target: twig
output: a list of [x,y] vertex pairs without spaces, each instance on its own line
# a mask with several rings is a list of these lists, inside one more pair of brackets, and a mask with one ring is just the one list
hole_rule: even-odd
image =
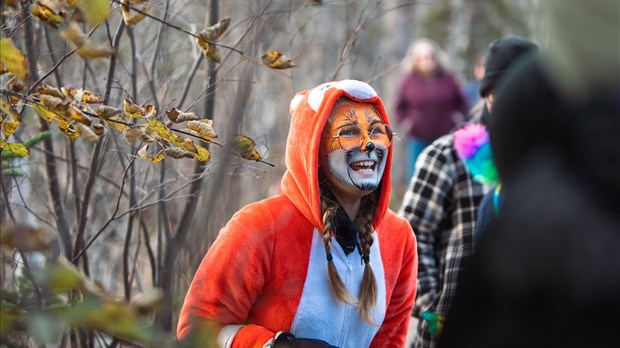
[[78,48],[76,48],[64,55],[49,71],[34,83],[33,84],[29,90],[27,94],[31,94],[34,89],[44,80],[58,68],[64,61],[66,59],[70,56],[77,51]]
[[102,146],[102,141],[97,141],[92,156],[87,180],[84,191],[84,195],[82,207],[79,217],[79,224],[74,251],[80,250],[84,241],[84,237],[86,225],[88,218],[88,211],[91,195],[95,181],[97,170],[98,172],[99,156]]
[[[104,97],[104,103],[108,103],[110,96],[112,87],[113,79],[115,72],[116,67],[117,55],[115,54],[110,57],[110,64],[108,72],[106,85],[106,89]],[[123,32],[125,27],[124,21],[120,21],[119,26],[115,35],[112,47],[115,51],[117,49]]]
[[155,254],[150,242],[147,225],[142,217],[140,219],[140,226],[143,233],[143,236],[148,258],[151,265],[151,271],[152,283],[156,285],[156,267],[157,267]]
[[110,223],[116,219],[115,215],[118,211],[120,205],[120,201],[123,194],[126,176],[129,169],[133,163],[136,157],[133,157],[129,164],[126,168],[123,174],[121,187],[120,188],[119,195],[117,198],[116,204],[112,216],[99,230],[84,246],[84,248],[77,253],[73,258],[72,262],[76,263],[81,256],[90,246],[98,237],[105,229]]
[[134,11],[159,22],[189,35],[197,39],[204,40],[210,44],[222,47],[236,52],[242,55],[245,55],[242,51],[233,47],[218,43],[212,41],[206,40],[199,35],[171,23],[165,21],[159,18],[137,8],[122,2],[119,0],[111,0],[121,5],[129,8]]
[[186,82],[185,86],[183,90],[184,91],[182,96],[180,100],[177,105],[182,106],[189,92],[190,87],[197,70],[200,65],[200,64],[204,58],[204,55],[200,54],[196,59],[189,75]]
[[4,171],[0,170],[0,189],[2,190],[3,196],[6,206],[7,211],[12,222],[15,223],[16,221],[15,217],[11,208],[7,190],[3,178],[3,172]]
[[[52,46],[50,38],[49,31],[47,27],[44,28],[45,35],[45,39],[49,54],[52,62],[56,62],[56,58]],[[58,69],[53,69],[54,74],[56,79],[56,82],[59,86],[62,85],[62,80],[59,73]]]
[[[157,34],[156,41],[153,58],[151,64],[150,70],[151,72],[151,76],[155,76],[155,67],[157,59],[160,51],[162,38],[164,35],[166,26],[160,23],[160,27]],[[163,21],[167,20],[168,11],[169,11],[170,0],[166,0],[164,11],[164,16]]]

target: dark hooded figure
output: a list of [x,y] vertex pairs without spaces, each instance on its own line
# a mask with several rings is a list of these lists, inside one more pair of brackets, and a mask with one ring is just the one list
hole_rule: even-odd
[[498,219],[482,237],[474,255],[460,281],[440,342],[440,348],[495,347],[620,347],[620,303],[620,199],[620,85],[619,80],[580,98],[567,99],[551,80],[544,55],[524,62],[509,73],[499,89],[493,117],[490,121],[491,139],[496,163],[503,185],[502,209]]

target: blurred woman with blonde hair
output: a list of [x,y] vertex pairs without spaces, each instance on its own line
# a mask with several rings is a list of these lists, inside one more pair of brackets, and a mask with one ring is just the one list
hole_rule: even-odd
[[413,175],[416,159],[423,149],[436,139],[448,132],[467,115],[467,104],[460,85],[454,76],[448,69],[448,61],[447,56],[434,41],[427,39],[418,39],[411,44],[405,57],[402,62],[404,75],[396,96],[396,118],[407,138],[408,162],[407,180]]

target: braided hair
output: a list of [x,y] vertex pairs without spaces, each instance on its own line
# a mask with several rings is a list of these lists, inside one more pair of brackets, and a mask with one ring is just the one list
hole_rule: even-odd
[[[362,258],[364,262],[364,272],[360,291],[360,295],[356,305],[358,312],[366,322],[375,325],[369,314],[376,308],[377,286],[375,277],[369,262],[370,250],[374,240],[372,234],[374,230],[372,223],[375,216],[377,203],[380,193],[380,189],[373,192],[362,199],[360,209],[354,222],[358,233]],[[353,303],[357,300],[347,289],[339,275],[334,264],[332,254],[332,235],[336,220],[336,211],[340,205],[329,188],[327,184],[320,184],[321,209],[322,213],[324,246],[326,251],[330,290],[338,300],[349,304]]]

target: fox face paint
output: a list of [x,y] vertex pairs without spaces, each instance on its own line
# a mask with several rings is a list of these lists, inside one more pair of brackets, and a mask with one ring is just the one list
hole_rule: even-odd
[[386,165],[388,148],[391,144],[392,136],[391,129],[383,123],[378,113],[370,104],[348,101],[339,101],[335,105],[323,131],[319,157],[321,167],[333,189],[349,195],[353,194],[357,195],[370,193],[378,188]]

